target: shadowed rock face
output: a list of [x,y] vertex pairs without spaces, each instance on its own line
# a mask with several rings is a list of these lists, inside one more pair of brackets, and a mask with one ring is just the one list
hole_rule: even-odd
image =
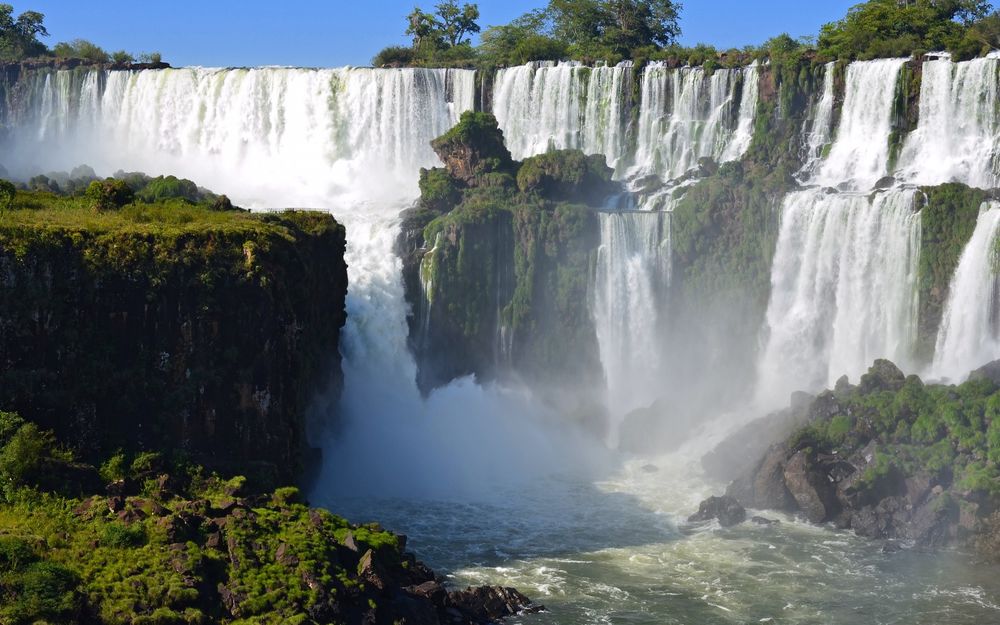
[[0,405],[72,441],[85,458],[98,458],[116,450],[183,450],[198,462],[221,470],[238,466],[238,471],[271,480],[293,480],[303,462],[305,414],[308,402],[322,388],[339,388],[339,333],[345,319],[346,274],[344,229],[325,213],[291,213],[252,218],[245,228],[191,228],[182,232],[116,230],[0,228]]

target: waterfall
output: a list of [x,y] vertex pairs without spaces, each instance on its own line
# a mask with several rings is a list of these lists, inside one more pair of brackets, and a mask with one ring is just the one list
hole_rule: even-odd
[[619,417],[636,408],[646,406],[656,399],[657,379],[662,372],[661,359],[665,357],[663,341],[659,339],[665,296],[670,283],[671,261],[669,213],[640,211],[600,213],[601,240],[596,267],[594,295],[594,316],[602,362],[608,387],[608,402],[614,416]]
[[914,192],[905,190],[877,193],[872,196],[826,192],[816,189],[794,192],[784,200],[778,241],[772,269],[772,291],[766,317],[766,342],[759,369],[759,391],[766,402],[784,401],[792,390],[817,390],[831,385],[842,373],[856,379],[877,358],[888,358],[904,367],[912,362],[918,304],[916,282],[920,240],[920,215],[914,211]]
[[[719,69],[709,74],[702,68],[669,69],[665,64],[656,62],[649,65],[643,74],[637,136],[637,151],[632,175],[656,174],[666,180],[674,180],[698,165],[699,158],[708,157],[718,162],[739,159],[749,146],[758,95],[758,69],[756,65],[736,70]],[[737,102],[737,96],[741,91],[743,96]]]
[[1000,109],[998,105],[998,73],[1000,69],[1000,57],[993,56],[955,64],[948,59],[924,61],[920,100],[920,117],[918,127],[907,138],[900,157],[899,178],[913,183],[932,185],[955,181],[982,188],[1000,187]]
[[495,78],[493,111],[504,134],[507,145],[515,159],[521,159],[553,149],[580,149],[589,154],[604,154],[610,167],[620,169],[627,152],[627,128],[629,117],[632,68],[631,62],[624,62],[612,67],[600,66],[592,68],[573,62],[556,63],[542,62],[499,70]]
[[951,285],[936,343],[934,362],[931,368],[932,375],[959,382],[973,369],[1000,358],[1000,323],[998,305],[998,291],[1000,287],[997,246],[1000,241],[1000,203],[990,202],[982,205],[973,235],[962,254]]
[[852,63],[847,69],[845,98],[838,131],[828,157],[824,161],[812,182],[826,186],[848,185],[852,189],[862,190],[869,189],[881,178],[888,174],[889,158],[889,139],[892,126],[892,112],[900,70],[908,59],[884,59],[875,61]]
[[822,162],[823,153],[831,141],[833,130],[833,115],[835,99],[834,83],[835,63],[831,62],[825,65],[823,86],[821,95],[812,108],[808,125],[808,131],[805,135],[803,143],[805,154],[805,164],[797,176],[802,179],[808,179],[814,175]]
[[[271,68],[226,70],[191,68],[154,71],[88,71],[81,82],[81,73],[62,71],[38,75],[22,110],[17,112],[14,133],[18,156],[11,171],[28,175],[46,169],[69,169],[83,162],[108,173],[120,169],[180,174],[215,188],[239,190],[248,203],[294,202],[324,207],[332,197],[369,196],[375,189],[394,199],[413,196],[419,168],[438,163],[428,143],[449,128],[462,110],[471,108],[475,77],[472,71],[339,69],[317,70]],[[390,179],[403,184],[383,184]]]

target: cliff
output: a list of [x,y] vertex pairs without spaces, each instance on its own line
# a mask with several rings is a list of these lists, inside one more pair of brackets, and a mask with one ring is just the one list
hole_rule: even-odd
[[0,404],[71,441],[84,458],[100,458],[116,450],[178,452],[212,468],[236,467],[268,481],[292,478],[305,460],[304,417],[309,399],[323,387],[339,384],[338,337],[345,318],[346,269],[344,229],[326,214],[295,212],[253,215],[234,211],[220,212],[184,203],[127,206],[119,210],[96,211],[83,199],[22,192],[0,222]]
[[[422,171],[419,205],[405,213],[398,249],[403,258],[407,299],[415,313],[410,317],[411,345],[419,363],[419,384],[425,392],[463,375],[474,375],[482,381],[514,376],[553,397],[570,388],[592,388],[601,384],[601,371],[594,327],[589,310],[588,285],[593,258],[599,244],[599,225],[595,209],[617,188],[602,157],[587,157],[578,151],[558,151],[514,163],[492,115],[468,112],[457,127],[433,143],[446,168]],[[588,401],[578,397],[572,401],[581,412],[591,410]]]

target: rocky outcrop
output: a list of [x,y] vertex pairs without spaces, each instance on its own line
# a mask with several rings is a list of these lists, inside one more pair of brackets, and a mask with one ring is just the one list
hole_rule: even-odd
[[599,222],[595,210],[617,187],[602,157],[585,157],[580,151],[558,151],[517,163],[511,160],[492,115],[466,112],[458,126],[432,143],[446,167],[421,172],[421,199],[415,207],[405,212],[396,250],[402,258],[407,301],[411,304],[410,343],[419,365],[418,382],[424,392],[470,374],[483,381],[501,378],[521,380],[584,420],[600,419],[596,399],[588,390],[601,388],[602,378],[595,331],[589,308],[588,288],[591,264],[599,244]]
[[269,215],[234,214],[207,224],[196,219],[185,225],[111,223],[34,226],[10,219],[0,229],[0,408],[17,412],[73,443],[87,459],[116,450],[180,451],[209,467],[224,470],[235,467],[262,479],[292,479],[303,464],[305,412],[309,402],[321,389],[336,391],[339,384],[338,336],[345,319],[346,270],[344,229],[327,214],[294,212]]
[[737,525],[746,520],[746,510],[731,496],[715,497],[713,496],[701,503],[698,512],[688,518],[688,522],[703,522],[717,519],[722,527],[729,527]]
[[[876,361],[855,387],[842,380],[835,391],[822,392],[807,408],[808,421],[785,440],[771,447],[749,471],[732,482],[725,493],[742,506],[795,513],[814,523],[830,523],[873,539],[910,542],[925,547],[964,545],[987,557],[1000,558],[997,512],[1000,508],[1000,477],[996,463],[1000,450],[993,433],[1000,430],[989,407],[1000,401],[1000,385],[991,375],[1000,365],[987,365],[961,386],[924,385],[916,376],[906,377],[891,361]],[[710,498],[702,506],[714,509],[718,501]]]

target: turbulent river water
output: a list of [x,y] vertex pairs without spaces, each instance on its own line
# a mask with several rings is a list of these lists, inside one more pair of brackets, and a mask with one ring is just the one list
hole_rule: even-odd
[[[474,73],[448,70],[192,69],[158,71],[37,73],[24,79],[16,105],[3,113],[6,168],[18,176],[89,164],[106,176],[118,169],[182,175],[256,209],[301,205],[329,210],[347,226],[350,289],[343,345],[345,385],[338,430],[313,432],[324,448],[324,467],[312,490],[313,501],[360,522],[374,519],[410,537],[410,547],[455,584],[512,584],[550,609],[514,622],[545,624],[979,624],[1000,623],[1000,570],[957,553],[928,553],[912,549],[883,554],[882,544],[780,516],[780,525],[690,526],[684,520],[703,498],[725,488],[704,478],[698,460],[717,437],[701,435],[666,457],[622,457],[517,391],[482,387],[463,379],[423,399],[415,386],[416,366],[408,350],[400,262],[392,252],[400,211],[415,200],[417,170],[438,164],[428,144],[474,105]],[[914,269],[920,240],[912,187],[871,194],[872,184],[892,172],[902,182],[920,184],[955,179],[990,187],[1000,181],[1000,113],[976,94],[997,94],[998,58],[963,63],[928,61],[921,110],[926,112],[891,172],[887,150],[891,108],[902,60],[861,63],[849,67],[840,127],[834,132],[834,83],[831,64],[803,135],[803,183],[842,188],[837,193],[803,188],[775,207],[784,214],[758,371],[761,398],[784,398],[799,385],[823,386],[845,371],[858,373],[880,355],[907,362],[914,334]],[[630,66],[588,68],[569,63],[513,67],[496,75],[493,108],[517,158],[557,146],[604,154],[623,180],[656,174],[669,183],[703,158],[738,160],[749,147],[759,93],[758,67],[718,71],[650,65],[637,81]],[[669,215],[604,214],[594,311],[614,423],[629,409],[656,399],[658,374],[669,355],[656,336],[665,288],[671,281]],[[958,374],[982,358],[995,304],[994,277],[982,268],[996,234],[996,208],[986,205],[945,314],[936,373]],[[638,112],[626,96],[639,86]],[[668,193],[655,206],[669,209]],[[635,153],[625,153],[632,132]]]

